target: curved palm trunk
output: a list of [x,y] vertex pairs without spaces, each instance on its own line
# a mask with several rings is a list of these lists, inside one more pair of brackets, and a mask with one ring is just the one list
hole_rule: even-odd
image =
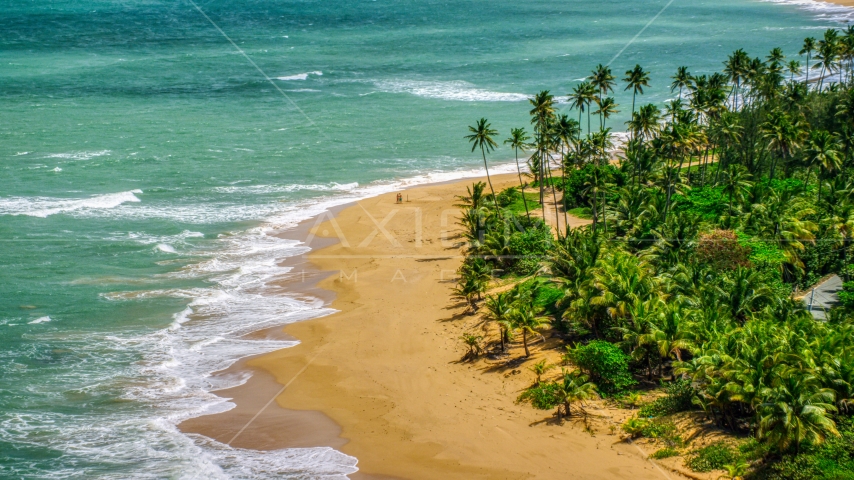
[[589,103],[588,104],[588,109],[587,114],[588,112],[587,118],[588,134],[592,133],[591,132],[591,126],[590,128],[591,119],[590,117],[591,115]]
[[544,159],[541,151],[537,153],[539,160],[539,197],[541,205],[543,220],[545,221],[546,217],[545,206],[545,182]]
[[[563,212],[565,223],[565,229],[568,229],[567,205],[566,198],[566,164],[567,166],[566,158],[566,154],[562,152],[561,176],[562,182],[562,188],[564,189],[562,193],[562,202]],[[569,145],[566,145],[568,152],[569,148]]]
[[496,208],[496,211],[500,220],[502,217],[500,209],[497,204],[497,200],[493,186],[491,182],[491,178],[489,173],[488,168],[487,162],[485,156],[485,151],[483,145],[481,145],[482,155],[484,163],[487,178],[493,198],[493,202]]
[[518,177],[519,175],[520,186],[523,198],[523,201],[526,212],[526,217],[530,222],[530,215],[525,194],[524,184],[522,180],[521,173],[521,169],[518,160],[518,146],[515,149],[515,159],[517,167]]
[[811,52],[808,52],[808,55],[806,65],[806,74],[805,85],[807,88],[807,92],[809,89],[809,78],[810,62],[810,58]]
[[549,165],[546,165],[546,170],[548,174],[550,181],[552,185],[553,198],[555,211],[556,223],[556,229],[558,238],[560,238],[560,231],[558,206],[557,202],[556,191],[554,184],[552,173]]
[[529,357],[530,355],[527,339],[527,330],[523,329],[523,343],[526,357]]

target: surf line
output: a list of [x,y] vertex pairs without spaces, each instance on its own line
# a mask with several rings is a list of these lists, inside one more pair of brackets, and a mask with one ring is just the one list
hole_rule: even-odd
[[269,76],[246,54],[244,50],[237,45],[220,27],[217,23],[212,20],[193,0],[187,0],[204,18],[208,20],[221,35],[248,61],[296,110],[308,121],[310,125],[316,128],[325,136],[323,131]]
[[620,57],[623,52],[636,41],[639,36],[643,34],[646,29],[676,0],[671,0],[639,31],[605,66],[610,66],[616,59]]

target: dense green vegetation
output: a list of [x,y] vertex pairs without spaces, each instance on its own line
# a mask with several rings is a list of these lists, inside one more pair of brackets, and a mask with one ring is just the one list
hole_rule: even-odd
[[[639,65],[625,74],[626,89],[634,92],[628,142],[616,149],[607,122],[618,106],[609,95],[617,81],[607,66],[598,65],[588,80],[577,85],[568,99],[579,120],[559,111],[554,97],[547,90],[530,99],[532,135],[516,127],[508,141],[517,152],[528,152],[529,181],[519,173],[519,187],[494,194],[478,182],[460,199],[467,254],[456,293],[467,301],[472,314],[484,305],[484,317],[498,327],[490,351],[500,355],[518,335],[529,357],[530,339],[549,329],[567,344],[566,361],[575,366],[553,381],[540,381],[518,398],[540,409],[556,409],[559,416],[576,414],[593,392],[609,396],[631,395],[633,385],[664,383],[665,396],[646,406],[622,427],[628,435],[668,439],[662,458],[685,446],[666,415],[696,409],[721,429],[753,439],[747,452],[723,442],[695,450],[687,458],[687,465],[697,470],[727,469],[734,477],[751,468],[754,475],[772,478],[852,478],[850,413],[854,394],[854,323],[848,309],[838,309],[826,323],[816,321],[791,294],[832,272],[849,276],[854,232],[854,79],[854,27],[844,32],[829,29],[820,40],[806,39],[802,52],[813,82],[794,80],[800,66],[786,61],[780,48],[764,58],[752,58],[739,49],[724,62],[723,72],[694,77],[680,67],[671,84],[680,97],[664,106],[634,104],[650,79]],[[592,226],[556,232],[544,223],[546,198],[555,199],[554,225],[571,211],[588,212]],[[482,118],[468,137],[486,160],[497,132]],[[520,277],[513,289],[487,294],[494,277]],[[854,286],[847,282],[842,303],[854,307]],[[591,127],[591,113],[599,122]]]

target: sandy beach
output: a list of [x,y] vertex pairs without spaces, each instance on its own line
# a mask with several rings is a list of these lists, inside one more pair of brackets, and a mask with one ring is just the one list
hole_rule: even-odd
[[[556,340],[537,343],[530,358],[524,360],[521,345],[511,347],[510,360],[463,362],[464,347],[458,338],[465,332],[484,332],[480,318],[463,314],[464,305],[450,298],[455,272],[461,260],[461,240],[457,234],[455,199],[473,180],[416,187],[402,192],[404,202],[397,205],[395,192],[364,200],[317,221],[304,230],[310,245],[320,237],[335,238],[336,244],[309,253],[310,263],[328,275],[318,286],[336,293],[332,305],[340,313],[287,326],[284,333],[301,341],[300,345],[248,360],[241,367],[259,371],[249,384],[219,394],[234,399],[238,407],[224,414],[194,419],[181,429],[202,433],[239,447],[264,449],[318,445],[333,446],[358,459],[360,472],[354,478],[605,478],[650,479],[673,478],[673,474],[645,459],[641,450],[620,440],[610,427],[624,420],[591,404],[593,415],[588,432],[580,421],[556,424],[551,412],[538,411],[513,402],[521,390],[531,385],[534,376],[526,367],[544,357],[556,363],[560,354]],[[516,183],[513,174],[494,177],[496,191]],[[272,398],[275,402],[253,417]]]

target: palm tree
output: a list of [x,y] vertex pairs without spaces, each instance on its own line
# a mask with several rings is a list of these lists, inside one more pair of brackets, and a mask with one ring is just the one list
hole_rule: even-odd
[[542,383],[541,378],[547,371],[555,367],[555,365],[549,364],[547,359],[542,359],[542,360],[532,365],[529,369],[531,371],[536,375],[536,385],[540,385]]
[[760,406],[763,413],[760,423],[759,435],[776,444],[781,451],[785,451],[794,446],[797,452],[802,443],[821,444],[828,435],[839,436],[835,424],[828,414],[837,411],[834,402],[835,396],[831,389],[821,388],[817,378],[812,374],[792,369],[787,372],[776,382],[767,401]]
[[793,82],[793,79],[794,75],[800,72],[801,68],[800,62],[797,60],[791,60],[787,65],[787,70],[789,71],[790,75],[790,82]]
[[[612,74],[610,67],[599,64],[588,78],[591,84],[598,92],[598,98],[600,107],[604,96],[609,92],[613,92],[613,87],[616,83],[615,78]],[[601,117],[600,119],[600,127],[603,123]]]
[[571,404],[588,400],[597,396],[596,389],[596,385],[590,382],[588,375],[584,374],[576,370],[571,372],[564,371],[562,380],[557,383],[556,394],[557,398],[564,408],[564,412],[567,417],[571,416]]
[[[592,102],[591,94],[590,93],[592,85],[588,82],[581,82],[573,88],[572,92],[568,97],[571,107],[577,109],[579,113],[578,121],[580,126],[582,115]],[[589,129],[589,119],[588,121],[588,131]]]
[[527,142],[531,139],[527,134],[524,128],[512,128],[510,137],[507,138],[503,143],[508,144],[514,149],[515,158],[522,196],[527,218],[530,222],[530,215],[525,194],[524,183],[521,174],[521,170],[518,159],[518,153],[520,149],[524,151],[529,145]]
[[819,64],[813,67],[816,68],[821,67],[821,72],[819,82],[819,91],[822,91],[823,81],[825,76],[825,72],[832,74],[836,64],[838,49],[837,45],[838,35],[837,31],[833,29],[829,29],[825,31],[824,38],[818,42],[818,55],[815,57],[819,60]]
[[648,72],[645,72],[641,66],[638,64],[631,70],[626,71],[626,77],[622,80],[627,83],[625,90],[629,90],[631,88],[633,93],[632,104],[632,116],[634,116],[635,110],[635,100],[638,93],[643,94],[643,87],[649,87],[650,76]]
[[661,112],[659,108],[653,104],[648,104],[640,107],[637,113],[634,114],[632,119],[628,124],[635,138],[639,138],[642,142],[651,138],[660,130]]
[[615,101],[613,97],[606,97],[598,102],[598,110],[592,113],[600,115],[600,122],[601,120],[600,128],[604,130],[605,128],[605,122],[610,116],[620,112],[615,108],[619,105]]
[[812,52],[814,52],[816,48],[816,39],[813,37],[808,37],[804,39],[803,47],[798,54],[802,55],[807,54],[806,67],[806,74],[805,85],[808,86],[809,82],[810,60]]
[[682,99],[682,94],[683,88],[689,88],[692,84],[693,78],[689,72],[686,66],[679,66],[676,73],[673,77],[670,77],[674,80],[671,84],[671,93],[678,88],[679,90],[679,94],[678,98]]
[[824,130],[815,130],[810,133],[810,137],[807,143],[806,150],[806,158],[809,166],[807,172],[807,181],[809,181],[809,173],[813,165],[818,165],[821,170],[818,176],[818,198],[821,199],[821,171],[835,171],[841,164],[839,148],[836,138],[830,133]]
[[482,350],[481,344],[482,336],[474,335],[475,334],[464,333],[461,337],[461,339],[466,346],[468,347],[468,351],[464,357],[464,359],[475,359],[481,354]]
[[747,75],[749,59],[746,53],[743,49],[738,49],[728,57],[728,60],[723,64],[725,65],[724,72],[728,77],[731,82],[735,84],[735,88],[732,92],[734,100],[733,110],[738,110],[738,96],[740,92],[740,85],[746,74]]
[[785,59],[782,49],[778,47],[774,47],[770,52],[768,56],[766,57],[769,64],[775,64],[773,63],[781,64]]
[[455,297],[466,301],[468,306],[466,313],[473,314],[477,312],[476,298],[485,290],[483,284],[473,277],[462,276],[457,286],[453,291]]
[[540,192],[540,200],[543,210],[543,218],[545,218],[545,201],[546,163],[548,159],[551,143],[549,136],[549,132],[555,110],[554,105],[554,96],[549,91],[545,90],[540,92],[528,101],[533,107],[529,114],[533,117],[531,121],[534,125],[536,140],[535,144],[538,170],[538,176]]
[[[762,135],[768,141],[769,149],[777,151],[780,158],[785,162],[786,158],[791,155],[793,151],[799,147],[805,133],[798,122],[792,122],[788,115],[781,110],[777,109],[769,113],[767,122],[761,126]],[[772,159],[770,174],[770,180],[774,179],[775,168],[777,163],[777,158]]]
[[728,197],[728,207],[729,215],[732,216],[733,212],[732,208],[734,199],[742,199],[752,185],[750,181],[751,176],[742,165],[730,165],[728,169],[727,174],[723,182],[723,194]]
[[488,295],[484,303],[486,310],[485,319],[496,322],[498,326],[502,352],[506,352],[506,344],[510,337],[510,333],[513,329],[511,316],[510,315],[513,309],[513,303],[510,292],[501,292],[494,295]]
[[522,331],[524,349],[526,358],[530,356],[528,341],[528,334],[537,334],[539,330],[546,328],[550,325],[550,321],[548,317],[540,316],[539,313],[541,309],[532,303],[524,302],[512,311],[511,315],[513,327]]
[[727,307],[732,318],[743,324],[751,315],[771,302],[773,298],[773,292],[764,282],[759,272],[743,266],[739,266],[725,278],[725,289],[720,301]]
[[749,470],[750,465],[743,460],[739,459],[733,464],[728,464],[724,465],[724,470],[726,470],[728,474],[719,476],[718,480],[726,479],[727,480],[742,480]]
[[468,127],[471,134],[464,137],[472,143],[472,152],[479,147],[481,150],[485,169],[492,196],[499,218],[501,217],[501,213],[497,203],[495,192],[492,184],[485,155],[486,151],[492,151],[497,145],[493,138],[499,131],[492,129],[486,118],[482,118],[476,122],[476,126],[470,126]]

